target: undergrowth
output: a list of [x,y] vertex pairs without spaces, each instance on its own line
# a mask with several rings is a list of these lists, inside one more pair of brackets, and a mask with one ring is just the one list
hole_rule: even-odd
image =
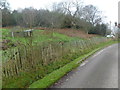
[[38,80],[41,79],[49,74],[54,71],[61,68],[65,65],[71,62],[72,61],[73,61],[80,56],[83,56],[88,53],[99,47],[103,47],[103,46],[112,44],[114,41],[110,41],[108,42],[102,43],[98,45],[96,45],[96,47],[89,49],[83,51],[85,52],[81,53],[80,51],[78,52],[72,53],[66,54],[68,55],[63,56],[61,60],[59,60],[52,62],[47,65],[40,65],[36,67],[31,69],[30,71],[29,69],[29,72],[25,71],[27,72],[22,72],[21,75],[12,77],[13,78],[3,78],[3,88],[22,88],[29,87],[29,85]]

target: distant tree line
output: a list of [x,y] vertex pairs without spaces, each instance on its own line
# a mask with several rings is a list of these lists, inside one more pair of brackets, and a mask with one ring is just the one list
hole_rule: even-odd
[[81,1],[71,1],[65,2],[55,3],[52,5],[52,9],[48,10],[49,9],[38,9],[40,10],[35,9],[32,7],[27,8],[20,10],[19,9],[17,10],[12,11],[11,12],[9,3],[5,0],[1,0],[0,3],[0,8],[2,12],[2,25],[3,27],[12,26],[19,26],[32,28],[33,27],[40,27],[57,28],[73,28],[78,29],[85,30],[86,33],[90,33],[95,34],[105,35],[105,33],[107,29],[107,25],[102,23],[102,18],[101,13],[96,7],[92,5],[88,5],[84,6]]

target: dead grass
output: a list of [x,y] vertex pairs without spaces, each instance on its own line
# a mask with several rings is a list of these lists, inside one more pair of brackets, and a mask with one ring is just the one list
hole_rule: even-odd
[[67,35],[67,36],[74,37],[87,38],[89,38],[97,36],[98,35],[92,34],[88,34],[81,30],[67,29],[59,29],[54,31],[56,31],[56,32]]
[[[52,31],[60,33],[66,35],[70,37],[76,37],[85,38],[89,38],[94,37],[99,35],[92,34],[88,34],[86,33],[82,30],[68,29],[55,29],[45,28],[41,30],[43,30]],[[42,28],[37,28],[37,30],[41,29]]]

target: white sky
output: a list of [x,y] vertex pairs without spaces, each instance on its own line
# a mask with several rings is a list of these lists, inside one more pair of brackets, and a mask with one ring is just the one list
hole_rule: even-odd
[[[104,21],[109,23],[111,21],[113,25],[114,23],[114,22],[118,21],[118,1],[120,1],[120,0],[81,0],[83,1],[85,5],[91,4],[95,6],[101,11],[103,12],[102,15],[107,17]],[[38,9],[43,8],[51,8],[49,7],[53,4],[51,3],[63,1],[64,0],[7,0],[10,4],[10,6],[12,10],[15,9],[29,7],[31,6]]]

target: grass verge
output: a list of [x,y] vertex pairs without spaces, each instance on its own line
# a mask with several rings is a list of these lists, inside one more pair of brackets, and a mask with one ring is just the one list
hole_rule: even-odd
[[87,58],[92,55],[99,50],[112,44],[117,43],[117,41],[111,41],[103,43],[102,43],[97,46],[98,47],[88,53],[81,56],[73,61],[62,67],[61,68],[56,70],[44,77],[44,78],[37,81],[33,83],[28,87],[30,88],[47,88],[53,84],[57,81],[67,73],[70,72],[70,71],[78,66],[79,66],[80,62],[81,63]]

